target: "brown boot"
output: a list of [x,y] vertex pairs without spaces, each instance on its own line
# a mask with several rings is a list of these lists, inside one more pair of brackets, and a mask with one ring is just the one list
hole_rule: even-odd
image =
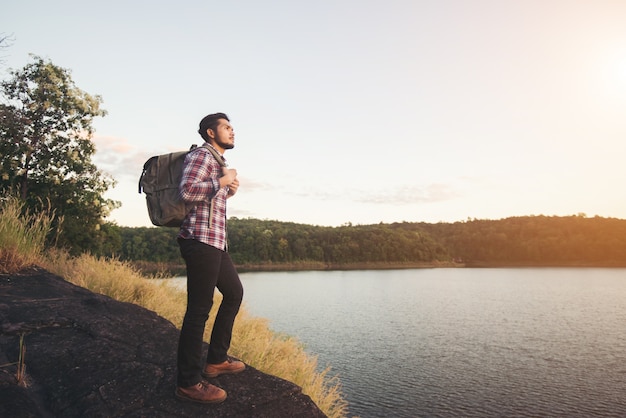
[[224,401],[228,394],[222,389],[203,380],[197,384],[186,388],[178,387],[175,392],[175,396],[181,400],[202,403],[219,403]]
[[211,378],[216,377],[223,374],[232,374],[242,372],[246,367],[244,363],[238,360],[229,357],[226,361],[218,364],[206,364],[202,373],[203,377]]

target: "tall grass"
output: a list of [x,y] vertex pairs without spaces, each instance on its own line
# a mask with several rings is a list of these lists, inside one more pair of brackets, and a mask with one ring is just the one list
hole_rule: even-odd
[[295,383],[302,387],[304,393],[309,395],[322,411],[329,417],[345,417],[347,413],[347,403],[343,399],[341,392],[341,384],[337,376],[331,376],[330,366],[319,372],[317,358],[306,353],[303,345],[296,339],[290,336],[276,333],[269,328],[267,319],[251,317],[244,306],[238,316],[233,333],[232,351],[235,356],[239,356],[254,367],[265,372]]
[[51,228],[52,215],[48,213],[32,214],[25,210],[22,202],[16,197],[4,195],[0,195],[0,273],[12,273],[37,263],[44,249],[46,237]]
[[[132,265],[119,260],[99,258],[85,254],[74,258],[63,250],[52,248],[44,251],[45,237],[49,230],[51,219],[49,215],[44,214],[36,216],[22,214],[22,207],[17,200],[8,199],[0,202],[0,268],[4,272],[14,272],[29,265],[36,264],[77,285],[122,301],[137,304],[155,312],[180,328],[186,305],[186,293],[169,285],[164,281],[145,277]],[[268,326],[267,320],[250,316],[244,304],[235,322],[230,354],[241,359],[250,365],[264,372],[290,381],[300,386],[327,416],[333,418],[346,417],[347,405],[341,394],[341,386],[337,377],[331,376],[329,367],[318,373],[317,358],[306,353],[302,344],[295,338],[273,332]],[[221,295],[216,291],[215,303],[208,322],[205,337],[207,341]]]
[[99,258],[86,254],[75,257],[70,256],[66,251],[53,248],[47,251],[45,256],[40,261],[42,267],[74,284],[88,289],[94,292],[106,295],[120,301],[133,303],[158,313],[161,316],[169,320],[178,327],[182,324],[187,296],[179,290],[173,288],[162,281],[150,280],[142,275],[139,270],[134,267],[129,263],[114,259]]

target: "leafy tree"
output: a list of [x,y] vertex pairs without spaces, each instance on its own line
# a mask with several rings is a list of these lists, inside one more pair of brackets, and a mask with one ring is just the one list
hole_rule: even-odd
[[100,227],[104,219],[120,203],[103,198],[103,194],[114,185],[114,179],[98,170],[91,160],[96,148],[91,139],[93,135],[92,121],[96,117],[107,114],[100,108],[101,100],[100,96],[92,96],[76,87],[70,75],[70,71],[59,67],[39,57],[33,56],[33,61],[20,70],[10,72],[11,78],[0,83],[0,91],[3,97],[0,109],[0,188],[18,193],[31,210],[40,210],[47,207],[54,210],[58,220],[62,220],[62,227],[58,236],[58,244],[68,247],[75,253],[88,251],[97,253],[102,242]]

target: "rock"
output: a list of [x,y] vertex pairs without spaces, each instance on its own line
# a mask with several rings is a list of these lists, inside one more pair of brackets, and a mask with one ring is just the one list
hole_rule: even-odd
[[[297,385],[249,367],[241,374],[221,376],[210,381],[228,391],[227,401],[216,405],[204,405],[180,402],[174,396],[176,373],[176,353],[178,331],[173,324],[153,312],[133,304],[120,302],[72,284],[43,270],[34,268],[11,275],[0,275],[0,417],[172,417],[321,417],[325,416]],[[17,365],[8,365],[19,360],[20,335],[24,335],[25,355],[25,384],[16,384]]]

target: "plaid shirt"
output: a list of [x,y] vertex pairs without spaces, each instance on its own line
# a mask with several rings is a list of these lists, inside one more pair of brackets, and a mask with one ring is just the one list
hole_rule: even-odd
[[179,197],[185,202],[194,206],[183,221],[178,237],[185,239],[194,239],[224,251],[227,249],[226,223],[226,201],[229,187],[219,188],[219,178],[222,174],[222,168],[210,152],[203,147],[198,147],[187,154],[183,167],[183,172],[179,188]]

